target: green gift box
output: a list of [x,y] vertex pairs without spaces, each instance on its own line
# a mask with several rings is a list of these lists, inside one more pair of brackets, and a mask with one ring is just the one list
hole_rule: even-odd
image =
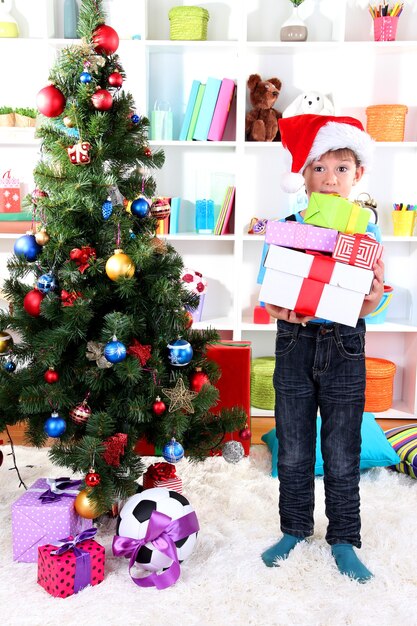
[[304,218],[305,223],[317,226],[334,229],[347,234],[365,233],[368,225],[370,215],[368,211],[357,204],[350,201],[337,195],[312,192]]

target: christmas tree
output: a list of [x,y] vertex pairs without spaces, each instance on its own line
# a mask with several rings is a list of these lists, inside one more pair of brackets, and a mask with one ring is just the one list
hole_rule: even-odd
[[133,448],[141,436],[180,458],[184,449],[191,459],[200,460],[220,444],[225,433],[243,428],[247,417],[239,407],[216,414],[218,367],[206,358],[206,345],[219,340],[216,330],[194,331],[190,311],[198,305],[199,296],[186,290],[181,278],[184,263],[171,245],[155,236],[158,220],[166,216],[170,207],[157,196],[152,170],[163,166],[164,155],[161,150],[150,151],[147,139],[149,121],[136,113],[132,96],[122,89],[125,75],[117,53],[119,35],[106,23],[101,0],[82,0],[79,19],[80,42],[62,50],[49,75],[50,84],[40,90],[36,100],[41,114],[37,134],[41,141],[41,158],[34,169],[35,190],[27,199],[33,209],[33,231],[17,239],[8,265],[9,277],[2,288],[10,304],[9,311],[0,311],[0,433],[6,426],[25,422],[28,441],[37,447],[45,444],[48,437],[55,438],[49,454],[55,463],[86,475],[86,495],[95,515],[109,509],[116,498],[125,498],[138,490],[136,481],[145,468]]

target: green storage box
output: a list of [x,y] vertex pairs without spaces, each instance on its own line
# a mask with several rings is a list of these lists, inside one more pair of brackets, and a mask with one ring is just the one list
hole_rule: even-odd
[[207,40],[207,28],[209,17],[209,12],[203,8],[195,6],[178,6],[171,9],[168,14],[170,23],[170,40]]
[[251,367],[251,404],[253,407],[270,410],[274,409],[275,401],[275,392],[273,386],[273,376],[275,365],[275,357],[260,357],[252,360]]

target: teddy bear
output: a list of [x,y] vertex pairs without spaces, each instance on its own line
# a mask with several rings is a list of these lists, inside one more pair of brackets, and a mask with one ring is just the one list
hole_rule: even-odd
[[282,114],[283,118],[304,114],[334,115],[334,106],[330,96],[327,96],[320,92],[316,91],[305,91],[297,96],[284,110]]
[[247,83],[250,94],[250,101],[253,108],[246,113],[245,124],[245,132],[246,140],[259,142],[264,141],[279,141],[280,138],[278,126],[278,121],[281,117],[281,113],[273,107],[277,100],[281,89],[282,83],[278,78],[273,78],[263,81],[259,74],[253,74],[249,76]]

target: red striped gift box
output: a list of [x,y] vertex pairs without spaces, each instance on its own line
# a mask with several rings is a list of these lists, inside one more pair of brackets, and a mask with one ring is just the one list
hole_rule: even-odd
[[339,233],[332,256],[334,260],[366,269],[372,269],[377,260],[381,257],[383,250],[383,246],[374,239],[368,236],[359,234],[351,235],[343,233]]
[[143,488],[148,489],[157,487],[161,487],[181,493],[182,493],[182,480],[176,474],[176,469],[174,465],[166,462],[158,462],[149,466],[143,477]]

